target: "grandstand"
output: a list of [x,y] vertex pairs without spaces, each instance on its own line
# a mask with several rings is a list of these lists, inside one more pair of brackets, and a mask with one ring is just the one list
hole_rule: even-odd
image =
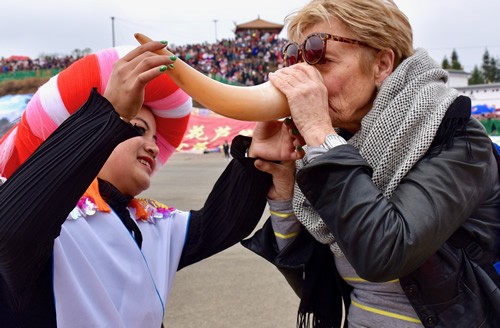
[[[283,64],[281,50],[288,40],[277,37],[284,26],[263,20],[259,17],[255,20],[237,25],[234,39],[226,39],[211,43],[195,44],[176,47],[169,49],[192,67],[216,80],[225,83],[240,85],[257,85],[267,81],[268,73],[279,69]],[[500,83],[477,85],[468,86],[469,73],[455,70],[448,70],[449,74],[448,85],[455,88],[462,94],[471,98],[473,106],[484,106],[495,109],[493,112],[475,116],[485,125],[489,135],[500,135]],[[48,78],[54,75],[78,59],[70,56],[60,58],[26,59],[12,60],[8,58],[0,58],[0,83],[10,80],[21,80],[31,77],[43,77]],[[195,106],[200,105],[195,102]]]

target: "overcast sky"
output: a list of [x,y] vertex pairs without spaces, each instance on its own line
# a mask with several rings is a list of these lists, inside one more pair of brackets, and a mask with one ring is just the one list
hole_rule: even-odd
[[[0,7],[0,57],[7,57],[11,55],[26,55],[35,58],[43,54],[69,54],[75,49],[89,48],[93,51],[113,46],[113,34],[116,45],[129,44],[136,44],[133,34],[138,31],[158,40],[167,40],[171,43],[179,45],[206,42],[213,42],[217,39],[234,38],[234,26],[258,18],[281,24],[285,16],[305,4],[308,0],[147,0],[90,0],[72,1],[50,0],[5,0]],[[467,71],[471,71],[474,66],[482,64],[482,57],[486,49],[495,58],[500,57],[500,0],[396,0],[397,4],[409,18],[414,30],[414,46],[426,48],[434,59],[440,63],[446,55],[449,59],[452,50],[456,49],[460,61]]]

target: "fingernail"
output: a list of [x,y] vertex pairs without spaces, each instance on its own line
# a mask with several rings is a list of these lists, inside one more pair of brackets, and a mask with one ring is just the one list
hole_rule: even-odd
[[288,125],[290,125],[292,122],[291,118],[286,118],[285,120],[285,124]]
[[171,59],[169,60],[175,61],[177,58],[177,56],[173,55],[169,57]]
[[296,146],[296,150],[299,151],[303,151],[303,147],[301,146]]
[[160,65],[160,72],[163,72],[167,70],[168,69],[166,65],[162,65],[161,67]]
[[174,69],[174,64],[170,64],[168,65],[169,69]]
[[168,45],[168,41],[163,40],[161,41],[160,42],[160,43],[165,45],[166,47]]
[[292,134],[294,135],[298,135],[299,133],[298,129],[293,128],[292,130]]

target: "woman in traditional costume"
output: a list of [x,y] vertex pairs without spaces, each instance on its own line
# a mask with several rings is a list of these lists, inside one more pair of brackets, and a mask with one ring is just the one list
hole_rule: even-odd
[[[181,211],[152,200],[134,198],[149,187],[151,177],[167,160],[179,144],[185,131],[191,109],[191,99],[162,72],[170,68],[176,58],[152,53],[166,45],[159,42],[150,42],[131,51],[123,48],[108,49],[81,59],[42,86],[29,103],[20,121],[2,140],[0,145],[1,175],[8,179],[0,188],[0,315],[2,327],[161,327],[165,308],[176,271],[230,247],[251,233],[261,217],[272,181],[271,176],[256,169],[253,159],[244,157],[248,139],[238,138],[233,142],[233,157],[200,210]],[[256,135],[254,140],[263,146],[267,142]]]

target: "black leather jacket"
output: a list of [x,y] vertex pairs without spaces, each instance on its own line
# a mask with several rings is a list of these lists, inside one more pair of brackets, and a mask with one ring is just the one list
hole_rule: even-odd
[[[463,127],[452,132],[452,147],[443,147],[443,142],[434,142],[426,156],[419,161],[402,180],[391,198],[387,200],[371,180],[371,168],[352,145],[338,146],[319,157],[298,172],[297,181],[303,193],[331,230],[348,260],[362,278],[370,281],[381,282],[399,278],[402,287],[425,327],[500,327],[491,307],[477,284],[470,262],[462,249],[454,247],[446,242],[460,226],[481,248],[486,254],[498,254],[500,245],[500,182],[498,168],[490,140],[483,127],[476,119],[466,121],[466,134]],[[310,243],[318,243],[311,238],[300,238],[278,255],[267,225],[250,240],[245,241],[243,245],[277,265],[298,294],[302,293],[301,280],[296,269],[306,266],[312,252]],[[335,290],[346,296],[345,284]],[[449,110],[464,110],[453,106],[462,105],[455,103]],[[348,295],[345,300],[349,304]]]

